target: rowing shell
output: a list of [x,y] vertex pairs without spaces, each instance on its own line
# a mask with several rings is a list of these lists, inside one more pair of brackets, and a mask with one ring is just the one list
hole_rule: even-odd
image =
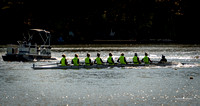
[[112,67],[110,68],[115,67],[133,67],[148,66],[167,66],[176,65],[171,62],[166,62],[168,63],[160,63],[144,64],[122,64],[108,65],[109,64],[101,65],[97,65],[95,64],[90,66],[84,65],[76,66],[70,65],[66,66],[62,66],[57,64],[58,65],[50,65],[44,66],[46,65],[42,66],[36,66],[34,63],[32,68],[35,69],[79,69],[84,68],[88,69],[95,68],[105,68]]

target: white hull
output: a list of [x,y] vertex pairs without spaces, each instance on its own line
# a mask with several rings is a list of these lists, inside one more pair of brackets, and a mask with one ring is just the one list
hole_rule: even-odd
[[76,66],[70,65],[66,66],[54,65],[40,66],[36,66],[34,63],[32,68],[35,69],[79,69],[84,68],[88,69],[93,68],[105,68],[112,67],[110,68],[115,67],[135,67],[150,66],[166,66],[175,65],[177,65],[172,63],[172,62],[169,62],[165,63],[159,63],[145,64],[124,64],[126,65],[122,64],[110,65],[95,65],[97,64],[89,66],[84,65]]

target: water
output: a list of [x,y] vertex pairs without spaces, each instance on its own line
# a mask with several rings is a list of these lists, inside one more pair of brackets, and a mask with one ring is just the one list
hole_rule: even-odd
[[[200,52],[200,47],[197,45],[135,45],[127,47],[107,47],[109,46],[101,47],[62,47],[53,48],[52,55],[58,59],[54,61],[32,62],[4,62],[0,56],[0,106],[9,105],[52,105],[50,106],[58,105],[65,105],[69,106],[73,105],[78,106],[84,106],[88,105],[93,106],[95,105],[100,106],[121,106],[146,105],[150,106],[161,105],[174,105],[189,106],[187,105],[195,106],[200,105],[200,58],[199,60]],[[116,68],[94,69],[74,69],[60,70],[62,69],[34,70],[31,68],[33,63],[38,64],[49,64],[58,62],[61,57],[62,53],[65,53],[69,63],[73,57],[75,53],[79,54],[80,61],[84,61],[86,54],[90,52],[92,61],[96,56],[97,52],[101,53],[101,56],[105,62],[109,52],[113,52],[115,62],[119,56],[123,51],[128,61],[131,61],[135,52],[137,52],[141,60],[145,52],[149,53],[151,60],[156,61],[160,60],[162,54],[164,54],[169,61],[180,63],[186,63],[185,65],[179,64],[175,66],[161,67],[159,66],[155,67],[138,67]],[[5,54],[6,48],[0,48],[0,55]]]

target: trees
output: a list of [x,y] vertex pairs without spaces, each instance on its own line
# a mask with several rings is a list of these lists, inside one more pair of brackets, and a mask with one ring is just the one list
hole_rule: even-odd
[[[18,32],[18,36],[25,30],[31,28],[41,28],[46,29],[52,31],[52,35],[54,38],[54,43],[56,43],[59,37],[63,37],[65,41],[71,42],[75,39],[79,42],[87,43],[88,41],[92,41],[95,39],[119,39],[135,39],[139,41],[143,40],[156,39],[166,39],[179,40],[182,35],[186,32],[189,34],[193,31],[194,26],[192,24],[196,22],[193,20],[195,12],[190,12],[194,10],[194,6],[190,4],[189,0],[181,1],[183,0],[98,0],[96,1],[92,0],[76,1],[78,0],[68,1],[54,1],[28,0],[29,1],[21,0],[4,0],[4,3],[1,3],[0,7],[1,7],[0,13],[1,25],[4,28],[3,33],[6,35],[9,30],[14,30]],[[73,32],[76,38],[72,39],[68,32]],[[109,37],[111,30],[116,33],[114,37]],[[14,31],[13,32],[9,32],[8,36],[12,35],[16,35]],[[10,8],[6,8],[7,4],[13,5],[8,7]],[[11,26],[4,27],[9,24]],[[189,24],[190,26],[185,25]]]

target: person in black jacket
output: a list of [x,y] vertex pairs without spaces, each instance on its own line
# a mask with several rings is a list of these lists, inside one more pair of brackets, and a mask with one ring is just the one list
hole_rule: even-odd
[[162,55],[162,59],[158,62],[161,63],[166,63],[167,61],[167,60],[164,55]]

